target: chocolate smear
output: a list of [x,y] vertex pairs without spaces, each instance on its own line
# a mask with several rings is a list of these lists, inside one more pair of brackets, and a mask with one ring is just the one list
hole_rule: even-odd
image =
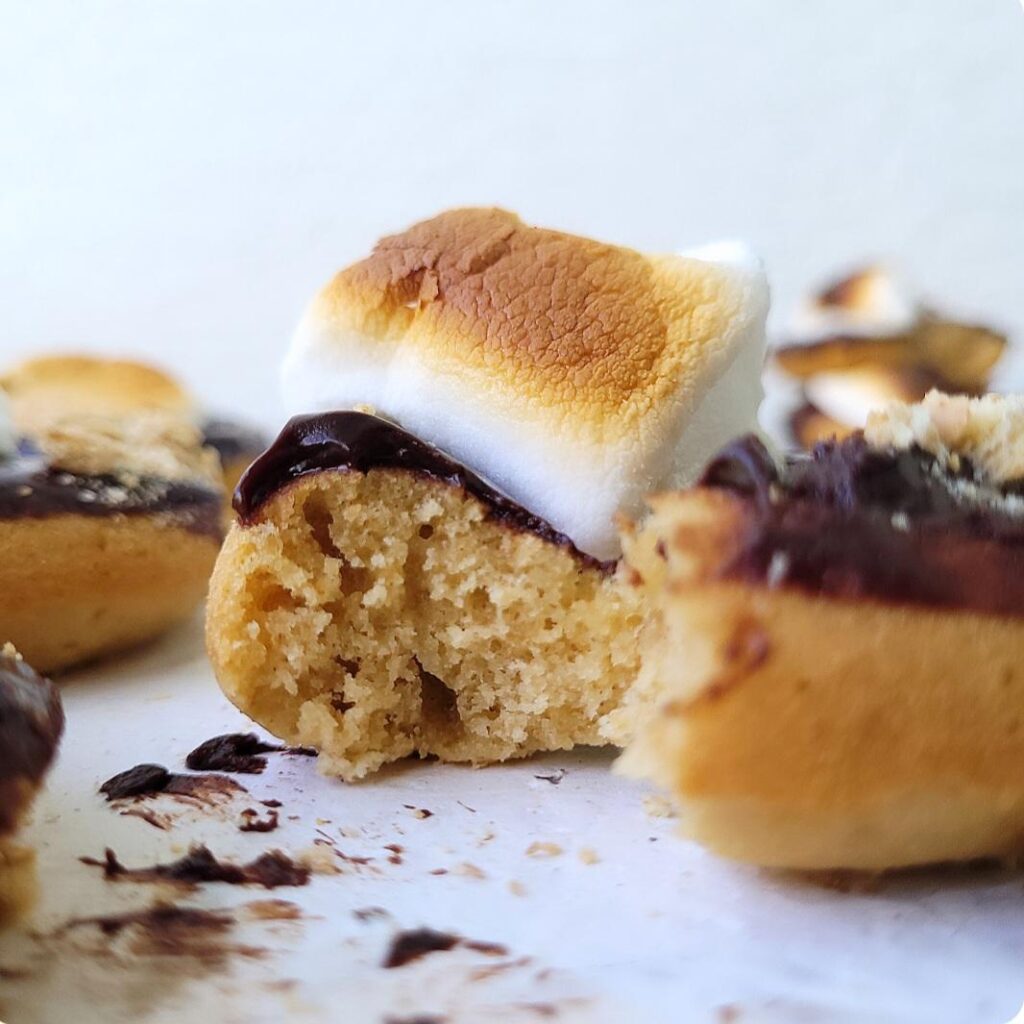
[[105,796],[108,802],[132,798],[144,798],[161,794],[166,794],[200,804],[210,804],[216,802],[217,798],[247,792],[243,786],[224,775],[212,774],[189,775],[170,772],[163,766],[155,764],[140,764],[110,778],[99,787],[99,792]]
[[310,870],[294,862],[287,854],[277,850],[268,851],[246,865],[221,861],[205,846],[200,844],[192,847],[186,855],[175,861],[143,868],[129,868],[120,862],[113,850],[107,847],[103,862],[87,856],[80,858],[81,863],[102,868],[106,879],[114,881],[149,882],[167,882],[192,886],[204,883],[221,883],[233,885],[259,885],[267,889],[288,886],[305,886],[310,879]]

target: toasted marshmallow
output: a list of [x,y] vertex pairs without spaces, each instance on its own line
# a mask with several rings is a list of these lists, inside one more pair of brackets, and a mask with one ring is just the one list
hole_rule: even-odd
[[787,338],[790,343],[810,342],[832,335],[843,335],[853,337],[878,337],[903,333],[912,329],[920,317],[922,310],[916,299],[892,273],[879,266],[870,266],[851,274],[812,296],[795,312]]
[[646,492],[688,483],[723,442],[754,425],[760,397],[768,291],[763,268],[744,250],[730,245],[692,254],[653,256],[524,224],[513,214],[492,208],[450,211],[379,242],[370,256],[339,273],[312,302],[298,328],[283,367],[284,399],[293,413],[369,406],[457,458],[595,557],[614,558],[620,551],[613,520],[617,512],[637,515]]

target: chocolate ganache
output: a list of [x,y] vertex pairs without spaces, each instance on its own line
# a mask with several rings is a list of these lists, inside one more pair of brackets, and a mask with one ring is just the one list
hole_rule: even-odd
[[704,487],[728,490],[744,499],[744,514],[736,548],[717,572],[721,577],[804,589],[833,596],[967,608],[1000,615],[1024,616],[1024,500],[1015,486],[999,488],[978,477],[966,460],[955,471],[922,450],[881,450],[872,448],[859,433],[844,440],[820,443],[809,456],[791,457],[780,467],[753,434],[732,443],[709,463],[700,482]]
[[165,513],[173,516],[175,524],[186,530],[220,540],[223,535],[221,498],[217,491],[198,482],[170,480],[135,474],[82,474],[69,472],[49,464],[45,456],[29,442],[22,439],[14,456],[0,457],[0,520],[26,518],[39,519],[57,515],[74,514],[92,517]]
[[483,479],[436,448],[381,417],[354,411],[336,411],[291,418],[273,444],[246,470],[235,492],[233,505],[243,525],[254,523],[263,504],[287,485],[304,476],[325,471],[349,471],[364,473],[376,469],[396,469],[420,474],[461,489],[485,505],[490,519],[514,529],[530,533],[568,550],[586,566],[612,572],[616,562],[602,562],[578,550],[572,540],[489,485]]
[[54,684],[37,673],[22,660],[9,653],[10,647],[0,653],[0,834],[12,831],[22,811],[52,760],[63,729],[64,719],[59,694]]

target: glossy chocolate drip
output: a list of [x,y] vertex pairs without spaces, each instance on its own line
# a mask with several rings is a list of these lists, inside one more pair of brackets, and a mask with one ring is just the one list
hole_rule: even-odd
[[188,531],[220,539],[223,534],[221,496],[212,488],[193,482],[164,480],[152,477],[108,474],[86,475],[68,472],[48,465],[44,456],[24,443],[17,455],[0,460],[0,520],[27,518],[40,519],[59,515],[74,514],[92,517],[165,513],[173,516],[176,523]]
[[215,449],[223,464],[243,459],[250,461],[263,451],[267,445],[267,438],[261,431],[237,422],[224,419],[208,418],[201,425],[202,441],[204,445]]
[[0,835],[12,830],[36,787],[50,765],[63,730],[64,720],[59,694],[54,684],[37,673],[21,659],[3,651],[0,655]]
[[532,533],[571,552],[585,565],[611,572],[615,562],[602,562],[578,550],[567,536],[556,531],[551,525],[503,495],[463,465],[394,424],[372,415],[349,410],[293,417],[267,451],[252,464],[241,479],[234,496],[234,507],[242,524],[254,523],[263,504],[288,484],[310,474],[328,471],[349,471],[364,473],[374,469],[401,470],[420,474],[463,490],[485,505],[490,519],[514,529]]
[[706,467],[701,485],[729,490],[747,498],[745,528],[736,550],[720,571],[722,577],[793,586],[828,595],[968,608],[1001,615],[1024,616],[1024,504],[1012,488],[999,490],[977,478],[966,462],[956,474],[922,451],[879,451],[871,448],[859,433],[843,441],[818,444],[809,457],[795,457],[778,467],[757,437],[749,436],[731,444]]

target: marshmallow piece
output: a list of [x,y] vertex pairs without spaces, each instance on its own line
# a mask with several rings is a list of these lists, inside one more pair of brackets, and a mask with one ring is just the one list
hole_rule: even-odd
[[688,255],[647,256],[628,249],[523,224],[516,215],[497,209],[452,210],[379,242],[370,256],[340,272],[316,297],[300,323],[283,366],[285,402],[294,413],[369,406],[452,455],[598,558],[612,558],[621,550],[612,521],[617,512],[638,515],[646,492],[691,482],[711,453],[738,433],[753,428],[760,397],[768,291],[763,268],[746,250],[730,245]]
[[921,316],[921,308],[916,299],[892,273],[880,266],[868,266],[834,283],[808,300],[795,312],[788,336],[790,343],[811,342],[832,335],[842,335],[854,337],[880,337],[907,332],[913,328]]
[[5,394],[0,389],[0,459],[11,457],[17,452],[17,436],[10,413],[9,403]]

